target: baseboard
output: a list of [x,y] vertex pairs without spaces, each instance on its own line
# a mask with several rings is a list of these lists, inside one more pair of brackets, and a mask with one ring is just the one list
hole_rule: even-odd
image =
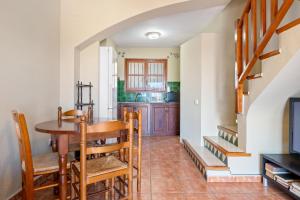
[[262,180],[262,176],[260,175],[231,175],[229,176],[209,176],[205,179],[207,179],[207,182],[261,182]]
[[22,198],[22,188],[19,188],[16,192],[6,199],[9,200],[21,200]]
[[[7,198],[7,200],[22,200],[22,188],[19,188],[14,194]],[[35,179],[34,181],[36,186],[40,186],[41,185],[47,181],[47,177],[43,176],[38,176],[33,179]]]

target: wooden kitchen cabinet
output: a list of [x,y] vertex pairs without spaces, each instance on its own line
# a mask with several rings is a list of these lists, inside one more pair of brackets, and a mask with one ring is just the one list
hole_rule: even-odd
[[129,112],[141,110],[142,112],[142,129],[143,135],[147,136],[150,135],[150,122],[149,117],[150,119],[150,105],[146,103],[119,103],[118,106],[118,119],[122,119],[123,121],[123,116],[124,108],[128,108],[127,109]]
[[180,108],[179,104],[171,103],[173,104],[168,104],[167,117],[167,135],[179,135],[180,131]]
[[162,104],[152,104],[151,107],[151,130],[153,131],[151,131],[153,135],[166,135],[167,121],[167,116],[166,107],[164,103]]
[[124,108],[127,108],[128,112],[142,110],[142,119],[143,135],[147,136],[151,135],[158,136],[175,135],[179,135],[180,127],[180,107],[179,103],[141,103],[137,102],[137,103],[131,102],[133,103],[118,103],[118,118],[123,119]]
[[180,108],[179,103],[160,103],[158,104],[151,104],[151,131],[153,135],[157,135],[161,136],[166,135],[179,135],[180,127]]

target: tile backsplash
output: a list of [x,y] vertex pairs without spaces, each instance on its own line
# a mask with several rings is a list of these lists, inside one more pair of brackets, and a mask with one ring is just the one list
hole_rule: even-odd
[[[118,80],[117,86],[118,90],[118,95],[117,100],[118,98],[118,102],[134,102],[137,94],[137,92],[126,92],[125,89],[125,81],[123,80]],[[165,93],[159,92],[160,93],[152,92],[141,92],[141,95],[139,95],[137,101],[142,102],[163,102],[166,96],[166,91]],[[180,82],[167,82],[167,91],[169,92],[171,91],[179,93],[180,91]]]

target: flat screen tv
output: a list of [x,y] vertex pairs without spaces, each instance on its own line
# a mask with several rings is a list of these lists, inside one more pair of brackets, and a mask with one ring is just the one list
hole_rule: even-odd
[[289,147],[290,153],[296,153],[300,154],[300,98],[290,98],[290,102],[289,103],[290,107],[289,116],[289,136],[290,140],[289,141]]

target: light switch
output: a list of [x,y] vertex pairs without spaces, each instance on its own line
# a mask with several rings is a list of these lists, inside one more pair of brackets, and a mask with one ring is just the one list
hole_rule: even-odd
[[197,99],[195,99],[194,102],[195,105],[198,105],[199,104],[199,100]]

